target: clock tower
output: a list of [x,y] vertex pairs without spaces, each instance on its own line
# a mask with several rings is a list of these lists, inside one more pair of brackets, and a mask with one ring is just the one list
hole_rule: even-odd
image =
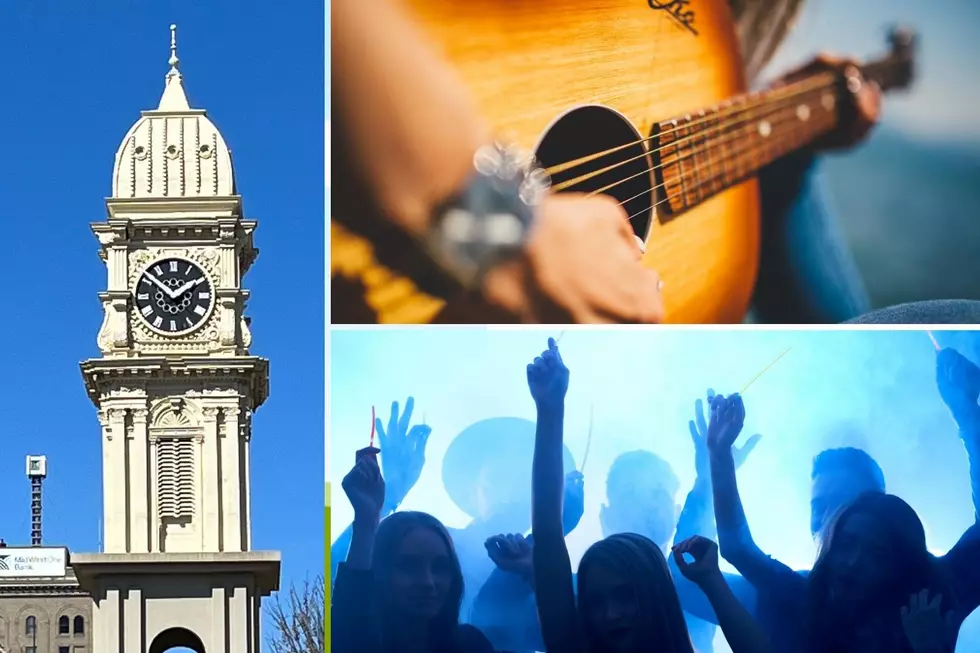
[[244,217],[236,187],[230,149],[205,111],[189,107],[176,50],[175,26],[171,26],[170,68],[158,109],[144,111],[123,139],[116,153],[106,219],[92,225],[107,269],[107,286],[99,296],[105,315],[96,339],[101,356],[81,363],[86,389],[97,410],[101,427],[104,552],[73,555],[71,563],[82,586],[94,598],[93,647],[101,653],[159,653],[180,645],[202,653],[257,653],[260,649],[261,599],[279,588],[280,554],[251,551],[250,496],[250,449],[252,415],[268,396],[269,361],[250,354],[251,336],[245,310],[249,294],[242,282],[258,253],[252,242],[257,223]]

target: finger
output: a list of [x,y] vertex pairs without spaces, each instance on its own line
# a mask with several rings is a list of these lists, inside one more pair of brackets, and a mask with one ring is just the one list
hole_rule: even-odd
[[922,589],[918,595],[918,607],[925,610],[928,605],[928,601],[929,595],[928,589]]
[[642,259],[642,257],[646,251],[646,246],[644,241],[640,236],[634,235],[634,242],[636,246],[638,253],[638,259]]
[[909,609],[907,606],[903,606],[900,611],[901,615],[901,617],[903,621],[907,619],[909,615]]
[[397,438],[398,419],[399,409],[399,405],[397,401],[393,401],[392,403],[390,416],[388,426],[388,436],[392,438]]
[[[698,433],[703,435],[707,433],[707,426],[705,418],[703,403],[699,398],[695,403],[695,417]],[[710,398],[709,400],[709,406],[710,404]]]
[[736,455],[743,460],[749,455],[761,439],[761,434],[755,434],[748,439],[745,444],[738,448],[736,448]]
[[674,560],[678,567],[683,572],[690,565],[685,559],[682,551],[675,549],[671,552]]
[[536,381],[536,373],[535,375],[533,364],[528,364],[526,370],[527,380],[530,385]]
[[710,402],[715,395],[716,394],[714,390],[712,388],[708,388],[706,392],[706,397],[709,402],[710,404]]
[[379,445],[382,450],[388,450],[389,443],[386,431],[383,426],[380,418],[375,418],[375,429]]
[[408,439],[411,445],[412,449],[419,452],[424,456],[425,447],[429,436],[431,433],[431,428],[427,425],[415,425],[408,431]]
[[398,425],[399,427],[398,434],[406,434],[408,433],[411,416],[414,409],[414,397],[408,397],[406,401],[405,407]]
[[699,446],[701,439],[701,437],[693,420],[689,420],[689,428],[692,439],[695,447]]
[[918,595],[913,593],[910,597],[908,605],[910,612],[915,612],[918,608]]
[[938,592],[928,604],[928,609],[934,610],[938,610],[941,604],[942,598],[942,594]]

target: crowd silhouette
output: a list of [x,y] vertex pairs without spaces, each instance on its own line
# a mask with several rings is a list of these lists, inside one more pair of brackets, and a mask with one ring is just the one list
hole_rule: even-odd
[[[378,446],[359,450],[342,486],[354,510],[354,521],[332,545],[332,644],[337,653],[474,653],[487,651],[569,653],[709,653],[718,627],[733,653],[954,653],[961,624],[980,604],[980,534],[977,501],[980,496],[980,369],[952,347],[937,351],[936,380],[940,396],[954,419],[969,462],[974,511],[972,524],[944,556],[930,554],[923,524],[909,504],[886,491],[885,475],[876,461],[862,449],[846,447],[823,450],[813,460],[810,524],[819,552],[810,570],[795,570],[763,552],[753,538],[741,503],[736,472],[760,440],[756,434],[739,443],[747,411],[741,395],[707,394],[690,423],[697,477],[682,506],[674,504],[681,485],[668,462],[643,449],[618,456],[605,481],[607,501],[599,513],[603,539],[590,546],[574,570],[564,541],[584,515],[584,479],[563,442],[565,398],[570,375],[553,338],[546,349],[527,366],[527,384],[537,412],[536,421],[500,417],[475,423],[454,440],[443,461],[443,484],[455,504],[473,519],[464,529],[450,530],[428,513],[399,510],[399,505],[421,476],[430,428],[411,424],[413,399],[401,411],[395,403],[387,427],[377,420]],[[740,573],[722,573],[719,554]]]

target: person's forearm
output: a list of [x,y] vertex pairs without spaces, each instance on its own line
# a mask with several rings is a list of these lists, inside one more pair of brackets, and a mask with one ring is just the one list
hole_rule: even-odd
[[740,560],[757,549],[751,536],[738,490],[734,462],[731,450],[719,452],[712,452],[710,460],[711,470],[711,481],[716,525],[717,525],[719,549],[723,557],[738,568]]
[[331,79],[332,103],[344,133],[347,152],[340,154],[358,168],[382,213],[409,234],[423,234],[436,207],[454,194],[461,187],[472,170],[473,153],[489,140],[489,130],[450,67],[434,50],[398,0],[336,0],[331,3]]
[[965,427],[960,426],[960,436],[964,444],[968,458],[970,483],[975,514],[974,520],[980,523],[980,422],[974,422]]
[[532,467],[532,529],[536,552],[544,537],[550,541],[559,540],[563,542],[562,508],[564,489],[562,434],[564,413],[563,409],[538,409],[536,428],[536,439]]
[[347,566],[355,570],[367,570],[372,568],[372,562],[375,538],[378,526],[378,519],[355,518],[352,528],[351,542],[346,561]]
[[769,653],[771,646],[763,630],[737,598],[725,581],[720,572],[716,577],[703,584],[702,588],[709,600],[718,619],[718,623],[733,653]]

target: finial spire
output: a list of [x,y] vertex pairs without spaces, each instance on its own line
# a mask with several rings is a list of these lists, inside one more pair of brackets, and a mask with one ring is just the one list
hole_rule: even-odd
[[179,59],[177,55],[176,34],[176,24],[170,24],[170,57],[168,61],[170,68],[167,77],[168,78],[181,75],[178,68],[179,63]]
[[182,75],[179,70],[179,59],[177,55],[176,34],[176,24],[170,24],[170,57],[168,61],[170,69],[165,78],[166,80],[164,92],[157,110],[170,111],[186,111],[190,109],[182,83]]

